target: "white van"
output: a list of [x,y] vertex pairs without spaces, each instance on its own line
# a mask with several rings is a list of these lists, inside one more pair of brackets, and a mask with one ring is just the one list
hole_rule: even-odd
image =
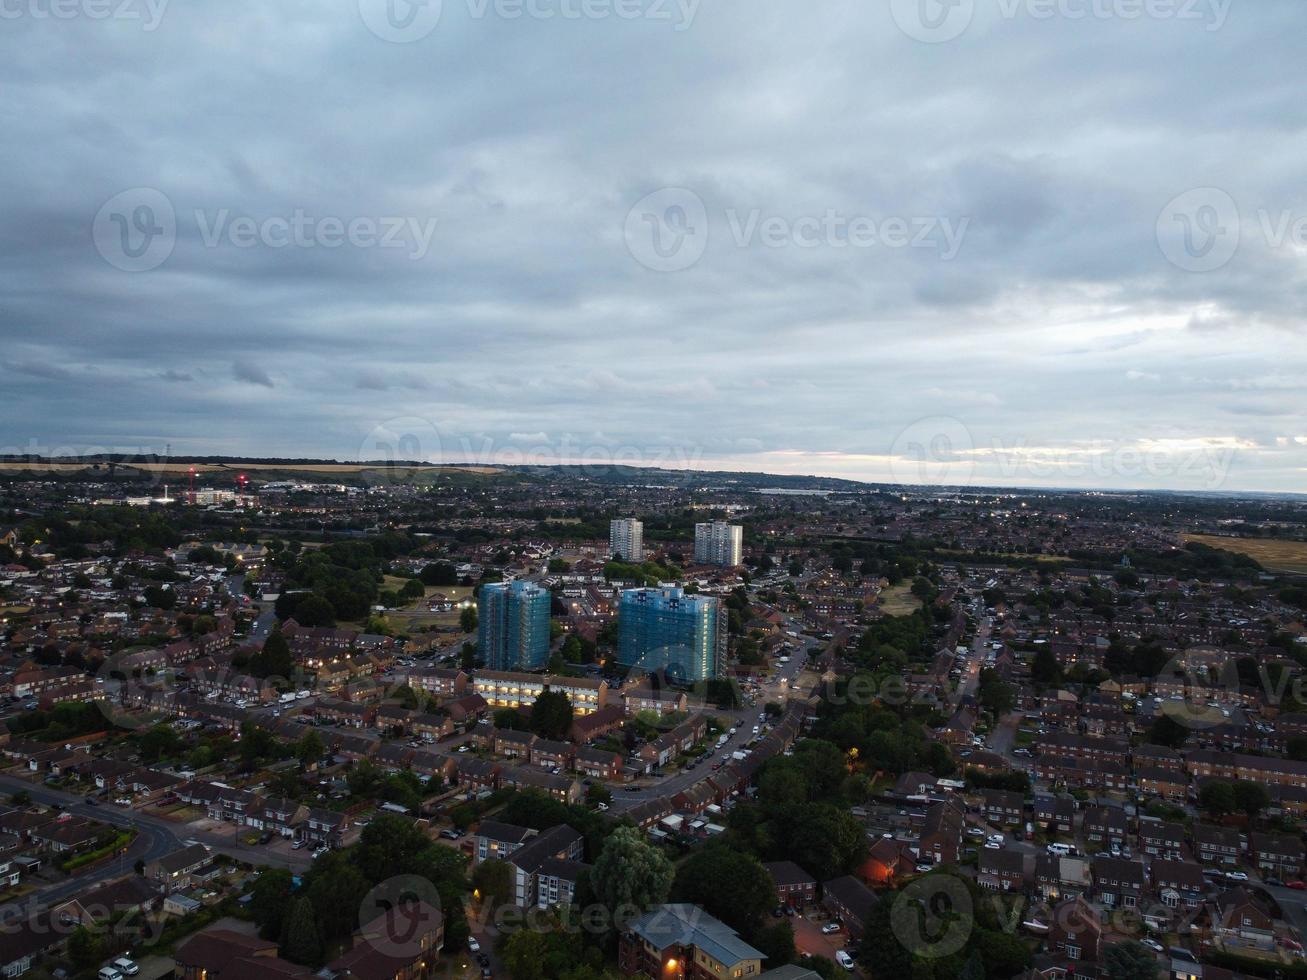
[[1047,846],[1047,852],[1051,855],[1063,857],[1069,856],[1073,850],[1070,844],[1063,843],[1052,843]]

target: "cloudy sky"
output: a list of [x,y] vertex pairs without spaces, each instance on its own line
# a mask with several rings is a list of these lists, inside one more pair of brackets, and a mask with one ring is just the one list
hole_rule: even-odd
[[1307,489],[1307,347],[1302,316],[1307,249],[1306,104],[1298,77],[1307,12],[1302,0],[712,0],[276,0],[5,0],[0,12],[4,150],[0,155],[0,451],[57,452],[102,449],[377,459],[621,461],[926,482],[1284,491]]

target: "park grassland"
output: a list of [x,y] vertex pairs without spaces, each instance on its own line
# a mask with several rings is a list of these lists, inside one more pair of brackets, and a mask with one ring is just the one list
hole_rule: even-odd
[[1307,573],[1307,542],[1272,539],[1195,534],[1186,534],[1183,539],[1187,542],[1195,542],[1252,558],[1269,571],[1278,571],[1298,573]]

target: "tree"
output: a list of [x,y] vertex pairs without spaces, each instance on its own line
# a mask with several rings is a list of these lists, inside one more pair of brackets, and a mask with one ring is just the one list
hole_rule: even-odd
[[286,921],[284,938],[281,943],[281,952],[283,957],[295,963],[308,966],[316,966],[322,957],[323,945],[317,922],[313,904],[306,895],[294,900]]
[[825,880],[845,874],[867,857],[868,846],[864,828],[848,810],[828,804],[808,804],[795,810],[795,816],[789,825],[789,832],[782,836],[785,852],[797,863],[819,880]]
[[69,936],[67,942],[68,954],[74,965],[80,969],[88,968],[101,959],[104,954],[104,946],[103,937],[92,932],[84,926],[78,926]]
[[274,677],[289,677],[295,666],[295,662],[286,639],[279,629],[274,629],[269,635],[260,652],[252,657],[247,666],[248,673],[261,678]]
[[305,892],[313,907],[321,936],[327,940],[333,940],[350,934],[356,926],[359,909],[370,887],[369,882],[344,852],[333,851],[314,862]]
[[980,674],[977,696],[981,707],[991,712],[995,718],[1011,711],[1015,705],[1015,692],[1012,686],[1003,681],[997,671],[985,667]]
[[1230,783],[1217,780],[1211,780],[1204,784],[1199,791],[1197,800],[1199,808],[1214,816],[1223,816],[1235,811],[1237,804],[1233,787]]
[[489,859],[479,863],[473,873],[471,881],[475,893],[486,908],[492,912],[505,904],[512,902],[514,898],[514,870],[507,862],[497,859]]
[[309,730],[299,739],[294,748],[294,754],[302,766],[307,766],[322,759],[325,752],[325,745],[320,735],[315,731]]
[[1062,676],[1062,669],[1051,649],[1045,643],[1036,653],[1031,662],[1031,678],[1038,686],[1051,686],[1060,683]]
[[528,731],[529,723],[516,708],[499,708],[492,712],[491,719],[496,729],[519,731]]
[[1150,726],[1146,737],[1148,742],[1172,748],[1179,748],[1188,740],[1189,730],[1169,714],[1165,712],[1159,712]]
[[181,740],[175,729],[166,723],[153,726],[140,736],[138,740],[138,745],[143,762],[152,763],[169,756],[178,751],[181,746]]
[[668,897],[674,876],[674,867],[661,851],[646,842],[637,828],[623,826],[614,830],[605,844],[591,871],[591,880],[596,898],[612,912],[631,907],[641,910],[664,903]]
[[460,629],[465,633],[471,633],[477,630],[478,624],[478,615],[476,607],[470,605],[465,607],[461,610],[459,621]]
[[672,901],[699,905],[742,935],[751,936],[758,929],[763,917],[777,902],[776,888],[771,876],[756,857],[737,850],[723,843],[714,842],[693,852],[677,869],[672,888]]
[[503,960],[513,980],[549,980],[549,974],[545,973],[549,941],[544,933],[533,929],[522,929],[511,936],[504,945]]
[[308,627],[334,627],[336,623],[337,609],[333,602],[321,595],[313,594],[302,599],[294,608],[294,617],[300,625]]
[[1109,945],[1104,951],[1104,971],[1108,980],[1156,980],[1160,973],[1157,959],[1153,952],[1137,941],[1125,941]]
[[262,937],[266,939],[279,938],[283,931],[293,885],[292,875],[287,869],[265,869],[256,881],[251,893],[250,911]]
[[1256,816],[1271,803],[1269,791],[1261,784],[1246,780],[1239,780],[1234,783],[1232,787],[1233,798],[1236,809],[1246,814],[1251,818]]
[[423,584],[435,587],[450,587],[458,584],[457,572],[455,566],[447,562],[437,562],[426,565],[421,571],[419,577]]
[[530,727],[535,734],[543,738],[558,740],[564,740],[570,731],[573,718],[572,704],[566,695],[560,691],[544,691],[536,699],[532,707]]

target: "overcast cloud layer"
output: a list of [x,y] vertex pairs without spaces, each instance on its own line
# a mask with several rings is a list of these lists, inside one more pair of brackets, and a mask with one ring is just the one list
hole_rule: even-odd
[[1307,102],[1299,79],[1307,6],[1296,0],[926,0],[814,3],[802,0],[447,0],[413,8],[404,0],[4,0],[0,14],[4,150],[0,157],[0,447],[12,451],[124,450],[339,457],[642,462],[910,481],[1282,491],[1307,489],[1307,350],[1302,317],[1307,239]]

